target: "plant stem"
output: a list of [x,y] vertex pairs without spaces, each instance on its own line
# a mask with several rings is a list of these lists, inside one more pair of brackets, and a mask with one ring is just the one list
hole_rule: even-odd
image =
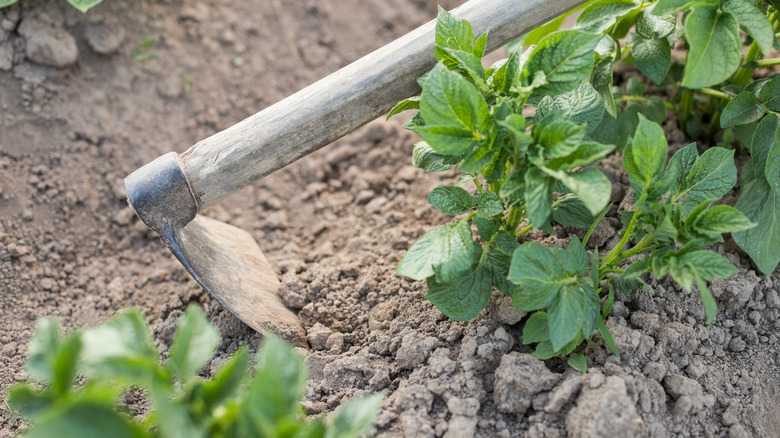
[[648,246],[646,241],[644,244],[639,244],[623,253],[621,257],[622,259],[626,259],[638,254],[650,251],[657,249],[660,245],[656,244]]
[[520,222],[522,222],[523,218],[523,213],[522,209],[513,206],[509,208],[509,216],[506,220],[508,225],[510,229],[515,230],[520,226]]
[[743,61],[743,64],[734,75],[731,80],[732,84],[739,86],[744,86],[750,82],[755,68],[746,68],[745,64],[756,61],[760,55],[760,49],[757,43],[753,41],[750,46],[748,51]]
[[533,225],[532,227],[531,223],[516,233],[515,237],[518,238],[520,237],[532,229]]
[[[627,227],[620,241],[606,256],[602,261],[600,265],[600,271],[616,265],[621,260],[620,253],[630,238],[636,223],[637,219],[640,214],[639,209],[635,210]],[[645,190],[635,204],[636,205],[642,204],[647,195],[647,191]]]
[[693,90],[686,88],[681,87],[681,94],[679,108],[679,112],[682,116],[682,120],[685,121],[691,116],[693,108],[694,95]]
[[780,58],[768,58],[770,59],[765,59],[756,61],[756,63],[757,67],[767,67],[771,66],[780,65]]
[[723,99],[730,100],[734,97],[724,92],[710,88],[702,88],[698,90],[698,91],[703,94]]
[[[617,100],[624,101],[634,101],[643,102],[649,99],[645,98],[647,97],[637,96],[623,95]],[[674,110],[675,108],[673,104],[669,102],[664,101],[664,106],[668,109]]]

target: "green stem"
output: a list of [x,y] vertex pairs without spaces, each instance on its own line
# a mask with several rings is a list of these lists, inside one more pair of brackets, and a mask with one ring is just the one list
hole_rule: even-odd
[[[623,248],[627,243],[631,236],[636,223],[637,219],[640,214],[638,208],[633,214],[629,224],[626,229],[621,240],[605,257],[600,264],[600,273],[602,269],[607,269],[616,265],[620,260],[620,254]],[[642,194],[635,204],[636,205],[642,204],[648,192],[644,190]]]
[[710,88],[702,88],[698,90],[700,93],[722,99],[730,100],[734,97],[724,92]]
[[626,259],[638,254],[651,251],[657,249],[661,245],[657,244],[647,246],[648,241],[643,245],[638,245],[628,250],[621,255],[621,259]]
[[[634,101],[643,102],[649,99],[639,96],[622,95],[618,100],[621,101]],[[664,105],[667,109],[674,110],[675,108],[673,104],[669,102],[664,101]]]
[[693,108],[694,95],[693,90],[686,88],[681,88],[681,94],[679,107],[679,111],[682,116],[682,120],[685,121],[691,116]]
[[744,86],[748,84],[752,78],[755,68],[746,68],[745,65],[746,64],[756,61],[761,54],[760,49],[757,43],[753,41],[750,46],[748,51],[743,61],[743,65],[737,71],[732,78],[731,83],[737,86]]
[[518,238],[520,237],[532,229],[534,227],[530,224],[529,224],[516,233],[515,237]]
[[771,66],[780,65],[780,58],[767,58],[769,59],[765,59],[756,61],[757,68],[758,67],[767,67]]
[[478,192],[481,194],[485,191],[480,181],[479,180],[477,175],[473,173],[470,174],[475,178],[471,181],[473,181]]
[[518,228],[522,220],[522,209],[512,206],[510,209],[509,215],[507,221],[510,229],[515,230]]

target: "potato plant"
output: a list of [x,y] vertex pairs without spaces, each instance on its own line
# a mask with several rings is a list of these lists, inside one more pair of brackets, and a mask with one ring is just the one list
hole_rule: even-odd
[[[576,369],[585,370],[585,358],[577,348],[599,332],[615,354],[619,354],[605,324],[617,290],[625,293],[643,287],[642,274],[669,275],[686,291],[699,290],[708,323],[716,316],[716,303],[706,286],[709,280],[727,278],[738,271],[726,258],[706,248],[730,233],[764,273],[771,273],[780,259],[778,180],[780,169],[780,123],[777,116],[778,75],[751,83],[753,69],[778,63],[776,59],[759,59],[777,45],[777,2],[659,0],[597,0],[586,3],[573,29],[556,31],[560,19],[528,34],[522,43],[528,47],[485,69],[482,60],[487,34],[476,37],[470,24],[440,9],[436,25],[436,67],[419,79],[422,95],[398,103],[389,116],[410,108],[419,110],[405,127],[423,137],[414,147],[413,164],[431,173],[455,168],[461,176],[454,185],[434,188],[427,201],[454,221],[431,230],[410,247],[398,266],[398,274],[428,283],[426,297],[451,319],[470,320],[486,307],[494,288],[510,296],[516,308],[533,313],[524,324],[523,342],[536,344],[534,355],[543,359],[560,356]],[[701,152],[695,142],[679,150],[667,162],[668,146],[661,124],[669,110],[675,111],[689,134],[704,122],[740,127],[739,137],[750,147],[751,159],[743,170],[740,197],[736,207],[716,204],[738,181],[732,146],[724,143]],[[597,224],[610,210],[611,184],[596,164],[615,151],[620,152],[633,194],[633,205],[617,212],[623,225],[618,243],[612,248],[595,248],[591,257],[584,248]],[[613,86],[614,64],[622,60],[632,62],[653,82],[673,90],[672,101],[647,96],[644,81],[629,81],[625,95]],[[566,249],[519,241],[533,228],[551,232],[554,224],[587,229],[582,241],[574,235]],[[671,59],[675,44],[687,48],[683,63]],[[751,45],[745,59],[741,59],[740,27]],[[523,116],[529,106],[534,116]]]
[[[167,360],[162,365],[149,328],[138,310],[124,311],[100,326],[60,337],[58,322],[52,318],[40,320],[28,348],[27,373],[35,382],[17,385],[10,390],[8,401],[12,408],[22,413],[32,424],[25,437],[60,437],[64,438],[113,437],[314,437],[341,438],[356,437],[370,431],[383,394],[351,400],[339,408],[328,423],[321,417],[307,421],[300,404],[307,375],[303,358],[277,337],[265,337],[253,363],[245,346],[233,354],[210,379],[201,378],[197,373],[209,361],[220,342],[220,335],[196,306],[191,306],[180,320]],[[149,412],[141,417],[133,417],[118,401],[130,388],[141,389],[150,407]]]

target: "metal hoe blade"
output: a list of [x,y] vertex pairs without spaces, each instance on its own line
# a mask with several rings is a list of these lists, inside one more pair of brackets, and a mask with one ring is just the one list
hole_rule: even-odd
[[258,331],[270,330],[298,346],[306,346],[305,333],[296,316],[282,302],[278,296],[279,282],[271,266],[250,234],[241,229],[223,222],[197,214],[197,207],[186,178],[180,167],[176,153],[170,153],[160,157],[127,177],[125,183],[130,205],[147,226],[156,232],[165,244],[197,282],[222,305],[249,326]]

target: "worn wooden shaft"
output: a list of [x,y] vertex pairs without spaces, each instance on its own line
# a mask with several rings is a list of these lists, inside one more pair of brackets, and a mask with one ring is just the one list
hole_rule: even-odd
[[[255,181],[330,143],[388,111],[399,101],[419,93],[417,78],[434,66],[435,21],[432,21],[294,94],[237,124],[199,142],[179,156],[179,161],[188,180],[200,211]],[[451,12],[471,22],[477,35],[489,30],[487,52],[491,51],[583,2],[579,0],[471,0]]]

